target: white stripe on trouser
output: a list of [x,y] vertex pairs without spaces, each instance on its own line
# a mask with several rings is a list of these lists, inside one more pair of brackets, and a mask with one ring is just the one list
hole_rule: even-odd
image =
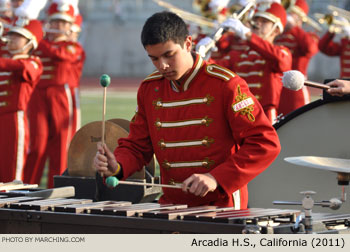
[[76,112],[76,127],[75,132],[76,132],[80,129],[81,125],[81,117],[80,100],[80,95],[79,88],[75,88],[74,90],[74,94],[76,103],[76,108],[75,106]]
[[234,209],[236,210],[240,210],[241,207],[240,202],[241,204],[240,190],[235,191],[233,194],[232,194],[234,202]]
[[274,124],[277,122],[277,112],[275,108],[272,108],[271,110],[270,108],[268,112],[270,113],[270,117],[273,125]]
[[[68,84],[65,84],[64,86],[67,98],[68,104],[69,119],[68,123],[69,123],[68,127],[68,131],[67,138],[69,140],[71,139],[72,131],[73,113],[73,103],[71,91]],[[66,148],[68,151],[69,143],[71,141],[67,141],[67,145]]]
[[304,100],[304,105],[309,104],[310,102],[310,94],[308,88],[305,86],[304,85],[302,89]]
[[24,111],[17,111],[17,132],[18,130],[17,149],[16,168],[15,180],[22,180],[22,176],[24,161],[24,150],[25,134],[24,115]]

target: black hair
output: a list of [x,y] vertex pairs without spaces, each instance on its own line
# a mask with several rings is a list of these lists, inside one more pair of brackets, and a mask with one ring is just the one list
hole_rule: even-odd
[[141,41],[144,47],[148,45],[154,45],[160,43],[164,43],[171,40],[172,41],[183,46],[186,39],[189,34],[187,26],[183,20],[177,15],[173,13],[168,11],[160,12],[154,14],[148,18],[143,27],[141,34]]

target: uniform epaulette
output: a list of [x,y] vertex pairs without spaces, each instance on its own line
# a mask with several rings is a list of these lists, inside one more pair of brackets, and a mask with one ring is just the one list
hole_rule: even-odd
[[237,75],[228,69],[224,67],[214,64],[210,64],[206,66],[206,73],[207,73],[212,76],[219,78],[225,81],[229,81],[230,79],[235,77]]
[[289,55],[290,54],[290,50],[286,47],[285,46],[281,46],[281,50],[285,55]]
[[146,82],[144,81],[150,81],[160,79],[163,77],[162,73],[161,75],[159,71],[155,71],[149,75],[142,81]]

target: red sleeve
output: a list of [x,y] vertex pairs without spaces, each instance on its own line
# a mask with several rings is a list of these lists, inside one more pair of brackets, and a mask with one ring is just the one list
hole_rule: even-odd
[[40,79],[40,77],[43,71],[43,67],[41,62],[38,60],[31,59],[29,60],[21,60],[25,66],[23,70],[22,75],[25,81],[33,83],[37,83]]
[[135,115],[131,121],[130,126],[130,131],[128,137],[119,139],[118,146],[114,152],[116,158],[123,168],[123,179],[125,179],[132,175],[135,171],[142,169],[142,167],[150,162],[153,156],[154,151],[153,150],[152,143],[150,138],[144,104],[143,100],[144,94],[142,90],[143,85],[140,86],[137,97],[137,109]]
[[210,63],[219,65],[229,69],[232,71],[236,71],[234,63],[237,62],[237,56],[238,56],[240,52],[233,50],[231,50],[227,56],[223,58],[219,59],[213,59],[211,58],[207,61]]
[[5,71],[17,71],[17,72],[21,71],[22,73],[22,77],[26,82],[31,83],[35,82],[39,79],[41,74],[42,74],[42,65],[40,61],[38,59],[37,61],[33,59],[19,59],[13,60],[15,59],[0,58],[0,70]]
[[299,51],[302,56],[311,57],[317,53],[318,51],[318,42],[315,38],[313,34],[307,32],[301,28],[296,26],[295,29],[295,31],[293,31],[293,35],[296,37],[299,49]]
[[321,52],[329,56],[340,56],[342,52],[342,47],[340,43],[337,43],[333,41],[333,39],[335,35],[334,33],[327,32],[320,40],[318,44],[318,47]]
[[75,62],[80,59],[79,58],[82,53],[83,48],[76,43],[74,42],[69,42],[56,45],[49,42],[45,40],[42,40],[39,45],[38,50],[42,51],[45,54],[57,59],[71,62]]
[[[232,79],[224,92],[224,105],[226,109],[226,116],[230,125],[234,139],[240,145],[239,150],[230,156],[226,161],[215,168],[210,172],[216,179],[219,185],[229,194],[241,188],[263,171],[270,165],[280,152],[280,144],[278,136],[275,130],[265,115],[261,106],[254,96],[249,90],[248,86],[243,79],[237,77]],[[232,177],[227,175],[232,173]]]
[[291,70],[292,64],[292,56],[290,50],[285,47],[272,44],[267,41],[264,40],[255,34],[253,33],[250,42],[249,40],[249,45],[252,49],[256,51],[264,58],[268,61],[272,68],[275,72],[284,72],[290,70]]
[[8,58],[0,58],[0,70],[3,71],[19,71],[23,69],[24,69],[24,65],[22,61],[10,59]]

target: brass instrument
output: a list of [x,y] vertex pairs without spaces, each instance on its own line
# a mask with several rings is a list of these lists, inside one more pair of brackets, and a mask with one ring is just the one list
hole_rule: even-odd
[[324,24],[329,26],[330,31],[336,33],[341,33],[342,31],[342,27],[350,25],[349,21],[348,21],[344,18],[339,17],[331,14],[326,14],[316,13],[314,14],[320,24]]
[[156,3],[160,6],[161,6],[175,13],[185,20],[189,21],[202,26],[202,25],[210,28],[214,28],[215,26],[211,19],[197,15],[193,13],[186,11],[183,10],[171,4],[164,1],[156,0],[152,0]]
[[296,1],[297,0],[282,0],[281,3],[283,7],[284,7],[287,12],[293,10],[297,12],[302,18],[302,21],[313,28],[317,31],[320,32],[322,31],[322,27],[315,21],[310,17],[305,14],[304,12],[300,12],[294,8]]
[[291,6],[295,5],[296,0],[281,0],[281,4],[287,11]]
[[345,10],[337,7],[336,6],[328,5],[327,8],[333,12],[331,13],[335,16],[343,17],[344,18],[348,20],[349,22],[350,16],[350,11]]

